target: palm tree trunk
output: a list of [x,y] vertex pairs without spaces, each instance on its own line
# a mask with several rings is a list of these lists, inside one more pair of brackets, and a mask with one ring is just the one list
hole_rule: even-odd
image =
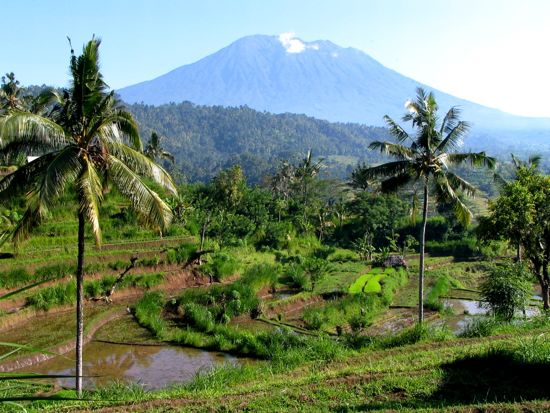
[[77,303],[76,328],[77,332],[76,341],[76,389],[79,399],[82,395],[83,358],[82,354],[83,340],[83,272],[84,250],[84,239],[85,219],[83,213],[79,211],[78,218],[79,223],[78,230],[78,244],[77,267],[76,275],[77,289]]
[[423,303],[424,287],[424,273],[425,251],[426,230],[428,210],[428,180],[426,180],[424,187],[423,212],[423,216],[421,233],[420,246],[420,253],[419,276],[419,283],[418,316],[418,323],[421,324],[424,319]]

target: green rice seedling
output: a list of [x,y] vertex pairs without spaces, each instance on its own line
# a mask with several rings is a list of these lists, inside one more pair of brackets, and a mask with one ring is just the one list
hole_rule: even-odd
[[164,273],[160,273],[144,274],[129,276],[127,281],[123,282],[123,286],[131,286],[133,287],[149,289],[160,284],[164,278]]
[[110,262],[108,263],[108,267],[113,270],[115,271],[119,271],[124,269],[130,264],[126,261],[119,260],[112,262]]
[[239,282],[248,285],[256,291],[258,291],[266,286],[274,287],[277,283],[281,272],[281,265],[262,263],[248,267],[243,274]]
[[451,288],[451,283],[448,274],[444,274],[439,276],[429,292],[425,302],[425,306],[430,309],[440,312],[444,310],[444,306],[440,299],[441,296],[448,294]]
[[500,323],[496,319],[489,317],[476,317],[470,322],[466,326],[463,331],[458,334],[459,337],[468,338],[483,337],[491,336],[498,327]]
[[303,320],[307,329],[314,330],[320,330],[327,320],[326,316],[321,309],[313,308],[307,308],[303,314]]
[[0,287],[5,288],[12,288],[25,285],[32,281],[33,281],[33,277],[26,269],[22,268],[15,268],[8,271],[0,273]]
[[46,287],[27,297],[26,301],[26,305],[30,306],[38,310],[42,310],[46,311],[52,308],[52,307],[74,303],[76,295],[76,281],[70,281],[70,282],[47,287]]
[[76,270],[76,266],[71,264],[65,263],[58,264],[40,267],[36,269],[34,275],[37,280],[56,279],[62,278],[71,275],[75,274]]
[[167,328],[165,321],[162,317],[162,313],[164,306],[164,298],[161,292],[147,292],[135,305],[134,310],[134,314],[139,324],[147,329],[158,339],[163,339]]
[[208,262],[201,267],[201,271],[212,276],[218,282],[236,273],[240,269],[240,264],[236,258],[232,255],[226,252],[216,252],[210,256]]
[[202,305],[193,303],[188,303],[183,306],[183,321],[189,325],[189,326],[193,327],[202,332],[211,332],[214,328],[215,325],[213,315],[209,310],[209,309]]
[[291,263],[286,266],[284,271],[285,277],[289,286],[303,290],[310,290],[310,281],[308,277],[302,264],[295,263]]

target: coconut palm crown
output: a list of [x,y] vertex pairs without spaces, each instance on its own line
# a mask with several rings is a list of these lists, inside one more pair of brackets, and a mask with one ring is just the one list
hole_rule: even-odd
[[415,133],[411,134],[389,117],[383,117],[390,132],[396,139],[397,143],[376,141],[370,144],[370,149],[377,150],[395,159],[394,161],[369,168],[365,173],[366,178],[382,178],[381,187],[383,191],[393,191],[416,182],[421,184],[423,189],[423,214],[420,249],[419,294],[419,322],[423,322],[423,298],[424,254],[427,216],[429,200],[429,192],[433,191],[437,202],[451,203],[454,207],[457,217],[464,223],[469,223],[472,213],[461,198],[461,193],[472,196],[476,194],[476,188],[452,171],[451,167],[467,162],[474,166],[485,166],[494,169],[495,159],[482,152],[457,153],[470,126],[467,122],[459,120],[460,110],[453,106],[440,121],[437,115],[438,106],[433,93],[427,94],[422,88],[418,88],[416,100],[406,102],[408,113],[403,116],[402,121],[411,123]]
[[84,229],[87,222],[90,226],[97,245],[101,243],[99,207],[103,197],[103,184],[106,176],[129,201],[144,223],[161,231],[165,230],[169,224],[172,216],[171,210],[159,196],[144,183],[142,177],[151,178],[169,191],[176,193],[175,186],[167,172],[142,153],[142,145],[136,124],[131,115],[123,109],[104,81],[99,69],[98,50],[101,41],[95,37],[84,46],[81,56],[76,56],[71,49],[70,67],[71,81],[70,88],[56,95],[45,116],[13,109],[0,119],[0,157],[9,157],[22,153],[39,156],[0,181],[0,200],[24,193],[26,197],[26,210],[13,235],[13,241],[17,245],[28,236],[32,228],[45,219],[61,194],[71,185],[75,190],[78,208],[77,307],[77,391],[81,394],[82,358]]

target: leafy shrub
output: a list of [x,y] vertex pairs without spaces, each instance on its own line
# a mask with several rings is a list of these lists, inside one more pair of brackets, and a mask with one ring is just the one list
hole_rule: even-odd
[[336,249],[330,256],[329,254],[328,260],[331,262],[336,262],[340,263],[353,261],[357,261],[359,257],[357,253],[353,251],[349,250],[341,249]]
[[449,256],[451,255],[456,258],[470,258],[478,255],[477,241],[472,238],[466,238],[466,239],[442,241],[426,241],[426,251],[432,256]]
[[348,321],[349,324],[352,331],[352,332],[357,333],[363,330],[369,324],[368,321],[364,315],[353,315]]
[[495,267],[484,280],[480,287],[481,299],[485,301],[495,316],[506,321],[512,320],[516,311],[526,307],[532,294],[532,285],[530,281],[531,275],[526,266],[522,263],[505,263]]
[[264,247],[268,247],[279,250],[287,248],[290,240],[294,238],[294,230],[292,224],[288,222],[269,222],[266,227],[262,235],[256,244],[258,248]]
[[303,314],[303,318],[305,325],[307,329],[315,330],[319,330],[327,320],[323,312],[318,309],[312,308],[307,308]]

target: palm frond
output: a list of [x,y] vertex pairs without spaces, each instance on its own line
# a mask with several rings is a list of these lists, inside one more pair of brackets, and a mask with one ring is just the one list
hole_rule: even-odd
[[412,149],[402,145],[388,142],[373,141],[369,146],[369,149],[373,150],[377,150],[382,153],[392,156],[399,159],[408,160],[412,159],[414,155]]
[[27,239],[28,239],[33,228],[38,225],[41,221],[41,213],[38,205],[32,205],[27,208],[23,215],[21,219],[18,223],[13,232],[12,239],[14,245],[17,250],[21,243]]
[[18,196],[27,191],[28,191],[38,178],[37,177],[43,173],[51,162],[57,156],[57,152],[53,152],[40,157],[29,163],[17,169],[17,170],[6,176],[0,181],[0,201],[3,200]]
[[392,119],[389,116],[385,115],[384,117],[384,121],[385,121],[391,135],[395,137],[399,143],[402,143],[408,139],[411,139],[408,133],[398,124]]
[[459,121],[447,134],[447,135],[440,143],[437,147],[437,151],[442,152],[447,152],[456,150],[462,146],[464,136],[467,134],[470,129],[470,123],[463,121]]
[[395,161],[368,168],[364,172],[364,176],[368,179],[372,179],[382,177],[394,176],[409,173],[411,173],[412,162],[407,160],[398,160],[400,161]]
[[177,195],[177,189],[170,175],[161,167],[142,153],[135,150],[123,144],[102,138],[102,142],[112,156],[123,162],[128,168],[139,175],[149,177],[169,191]]
[[86,161],[84,170],[78,180],[78,187],[80,194],[80,210],[91,224],[97,247],[101,245],[101,232],[99,220],[99,204],[103,197],[102,184],[101,180],[92,162]]
[[[24,240],[28,238],[33,227],[39,224],[47,215],[51,207],[55,201],[64,191],[67,184],[75,181],[82,168],[74,146],[70,146],[56,153],[49,154],[43,158],[48,158],[50,162],[44,162],[38,163],[41,167],[26,185],[29,189],[26,196],[26,200],[27,208],[22,218],[14,230],[13,237],[13,242],[17,246]],[[9,186],[1,194],[10,190]],[[29,164],[30,165],[42,158],[39,159]]]
[[457,153],[449,154],[447,158],[450,164],[455,165],[459,165],[464,162],[469,162],[473,166],[483,166],[493,170],[496,164],[496,159],[492,157],[487,156],[485,152],[478,152],[476,153],[472,152],[467,153]]
[[447,112],[443,119],[441,124],[440,131],[441,136],[450,133],[456,126],[459,121],[461,110],[456,106],[450,108]]
[[0,148],[11,142],[39,142],[53,149],[57,149],[71,142],[67,137],[62,127],[50,119],[31,113],[15,111],[17,112],[11,112],[5,116],[0,118]]
[[142,181],[139,176],[120,160],[113,156],[109,155],[108,160],[110,167],[110,176],[113,182],[122,194],[130,200],[132,207],[141,217],[147,225],[155,227],[163,231],[167,228],[172,218],[172,212],[169,206],[153,191],[146,186]]
[[437,198],[439,202],[448,203],[452,205],[458,220],[465,225],[471,222],[473,215],[469,208],[467,206],[461,199],[455,190],[455,188],[460,188],[460,184],[453,188],[453,185],[457,183],[450,177],[448,173],[439,173],[434,176],[434,180]]
[[384,180],[381,183],[381,191],[385,193],[395,192],[396,191],[409,183],[413,180],[413,176],[408,173],[402,173]]
[[74,146],[69,146],[55,154],[53,158],[42,172],[38,178],[36,188],[33,192],[38,196],[37,202],[41,205],[44,211],[48,210],[59,196],[64,192],[67,185],[75,181],[81,172],[82,166],[78,155],[79,149]]
[[542,156],[538,154],[534,154],[534,155],[529,156],[528,160],[528,164],[532,167],[536,169],[540,166],[540,163],[542,159]]
[[468,182],[454,173],[446,170],[445,174],[449,182],[450,186],[454,189],[459,189],[469,196],[475,196],[477,192],[477,188],[473,185]]

